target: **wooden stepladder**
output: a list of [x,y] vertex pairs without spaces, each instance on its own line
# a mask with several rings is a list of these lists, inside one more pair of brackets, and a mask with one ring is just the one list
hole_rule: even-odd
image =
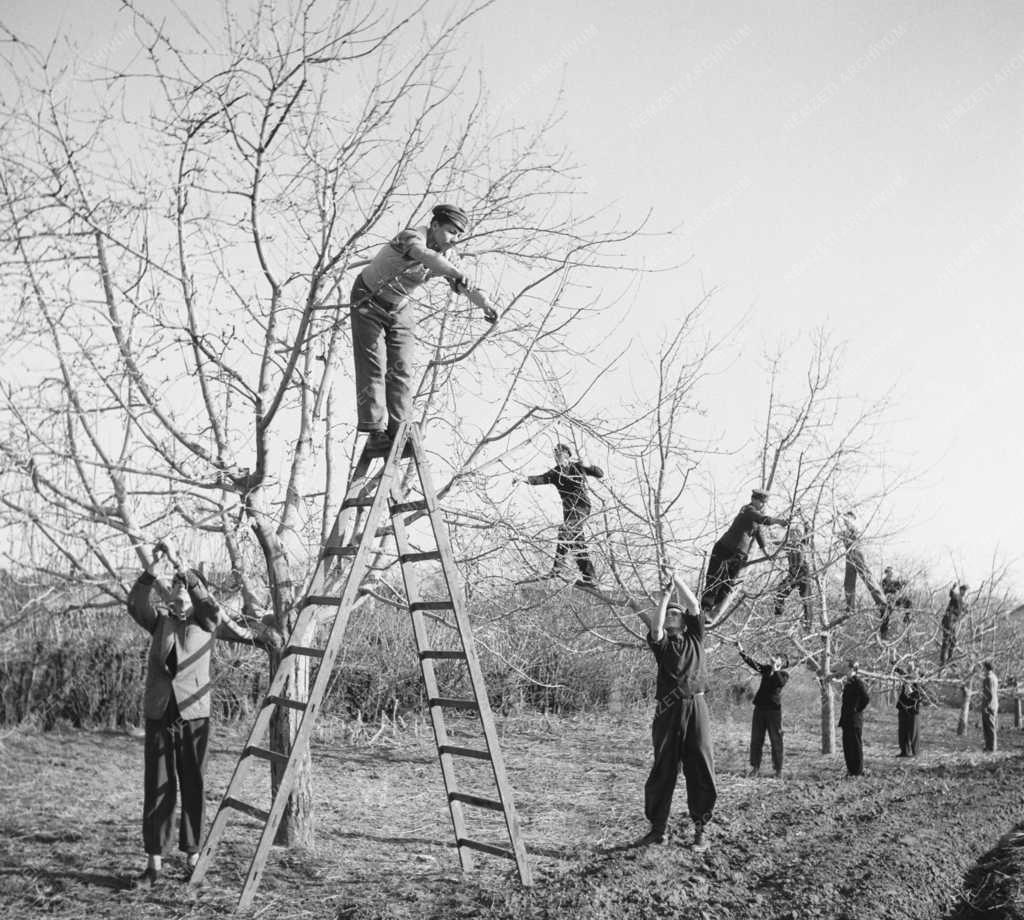
[[[250,905],[257,890],[300,765],[309,747],[313,729],[344,639],[349,617],[382,535],[394,532],[456,843],[463,870],[472,868],[474,851],[514,860],[523,885],[531,885],[531,874],[521,833],[447,530],[424,458],[420,432],[415,423],[402,423],[378,477],[368,478],[372,457],[363,449],[341,508],[299,604],[299,614],[262,704],[202,847],[190,882],[196,886],[204,880],[233,812],[255,818],[264,824],[238,902],[239,909]],[[253,761],[265,761],[283,768],[268,810],[243,800],[242,796]],[[473,839],[467,829],[466,806],[503,813],[509,846]],[[456,780],[455,763],[461,759],[489,762],[497,795],[493,797],[462,791]],[[271,717],[283,707],[302,712],[288,754],[269,749]],[[484,743],[466,746],[450,736],[445,710],[476,712]],[[306,701],[296,698],[290,677],[294,669],[286,666],[288,655],[305,656],[318,664]],[[468,682],[473,695],[444,696],[438,666],[449,670],[461,666],[463,684]],[[427,517],[435,549],[414,549],[407,532],[412,519]],[[430,562],[440,563],[441,578],[430,583],[443,586],[443,599],[425,599],[420,569]],[[317,620],[334,613],[326,643],[321,647],[297,644],[294,640],[312,634]],[[420,496],[403,497],[400,479],[405,459],[412,460],[411,489],[419,488]],[[429,630],[427,619],[457,631],[458,644],[437,641],[439,629]],[[334,569],[340,557],[353,560],[342,578]],[[340,593],[332,592],[331,586],[341,581]],[[392,527],[380,527],[386,514]]]

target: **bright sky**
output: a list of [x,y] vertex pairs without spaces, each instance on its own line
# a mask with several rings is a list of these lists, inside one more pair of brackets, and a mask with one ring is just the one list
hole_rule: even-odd
[[[690,261],[677,271],[645,278],[628,322],[648,345],[708,288],[717,288],[709,321],[718,332],[743,322],[730,344],[729,369],[704,398],[729,447],[739,448],[751,438],[764,405],[762,352],[822,325],[847,346],[844,376],[850,393],[870,400],[894,390],[895,407],[883,447],[895,466],[908,465],[921,476],[892,496],[890,515],[903,534],[887,551],[915,555],[976,583],[990,571],[994,557],[1014,563],[1015,581],[1024,586],[1024,553],[1015,540],[1021,446],[1019,398],[1024,391],[1023,326],[1018,305],[1024,276],[1024,7],[1009,0],[962,0],[958,2],[757,3],[650,0],[553,3],[548,0],[501,0],[470,25],[463,51],[470,69],[479,71],[502,117],[519,121],[539,119],[560,97],[565,116],[554,137],[570,147],[595,206],[611,200],[627,220],[652,212],[656,228],[683,227],[679,244],[653,243],[647,255],[654,264]],[[57,0],[8,0],[0,19],[35,38],[56,27],[62,16],[85,44],[110,42],[117,4],[89,5],[88,24]],[[752,479],[737,464],[722,469],[718,492],[742,502]],[[173,3],[151,2],[142,7],[175,15]],[[450,7],[439,0],[426,11]]]

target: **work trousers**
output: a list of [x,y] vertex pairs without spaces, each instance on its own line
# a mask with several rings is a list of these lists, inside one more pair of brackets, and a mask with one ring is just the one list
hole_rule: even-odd
[[863,756],[862,725],[842,725],[842,743],[845,762],[849,775],[863,775]]
[[593,581],[595,577],[595,568],[589,554],[584,536],[583,527],[589,513],[589,509],[578,509],[570,512],[566,512],[563,523],[558,532],[554,563],[554,568],[558,570],[564,567],[566,562],[566,556],[571,552],[582,575],[589,580]]
[[399,423],[410,416],[413,393],[413,368],[415,337],[415,318],[412,304],[407,299],[395,307],[373,297],[360,276],[353,285],[350,311],[357,408],[357,428],[361,431],[396,431]]
[[203,827],[204,805],[204,772],[209,736],[209,718],[186,720],[180,718],[173,696],[163,719],[147,719],[145,723],[143,835],[147,855],[162,855],[170,843],[178,787],[181,794],[181,810],[179,826],[179,849],[185,853],[197,853]]
[[774,710],[755,708],[753,712],[751,727],[750,752],[750,766],[758,770],[761,764],[765,733],[769,738],[773,768],[776,773],[781,773],[783,768],[784,754],[781,710]]
[[706,610],[714,609],[725,600],[738,583],[741,572],[747,562],[747,554],[721,547],[717,541],[712,550],[707,569],[700,605]]
[[783,616],[785,601],[794,589],[798,590],[802,601],[804,612],[804,624],[809,630],[813,622],[810,600],[811,589],[810,582],[810,572],[806,565],[802,565],[791,569],[775,589],[775,616]]
[[653,829],[663,833],[667,825],[680,766],[685,778],[689,816],[696,823],[705,824],[711,819],[717,795],[709,715],[704,694],[698,694],[691,697],[679,698],[664,706],[660,702],[652,727],[654,762],[645,786],[645,813]]
[[860,550],[855,548],[847,550],[844,584],[847,611],[854,609],[856,600],[856,584],[858,576],[862,580],[879,612],[884,615],[887,605],[885,597],[867,565]]
[[945,615],[941,624],[941,630],[942,634],[939,657],[940,666],[947,663],[952,659],[957,644],[956,627]]
[[898,736],[900,753],[905,756],[916,756],[918,745],[918,712],[911,710],[898,709]]
[[982,708],[981,713],[981,717],[984,740],[984,750],[987,752],[995,752],[997,749],[997,724],[998,714],[986,708]]

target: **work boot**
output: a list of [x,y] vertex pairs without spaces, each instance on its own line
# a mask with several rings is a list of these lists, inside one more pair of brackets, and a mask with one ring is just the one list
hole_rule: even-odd
[[365,447],[366,452],[372,456],[385,456],[389,453],[391,446],[391,439],[387,432],[378,430],[369,432]]
[[750,770],[748,775],[752,778],[758,776],[760,768],[759,766],[751,766]]
[[667,842],[668,837],[664,829],[653,828],[637,842],[635,846],[662,845]]
[[161,875],[159,870],[149,865],[142,873],[132,880],[130,887],[134,890],[147,890],[155,886],[160,880]]
[[705,837],[705,824],[696,821],[695,826],[694,839],[692,849],[696,852],[701,853],[705,852],[709,849],[709,845]]

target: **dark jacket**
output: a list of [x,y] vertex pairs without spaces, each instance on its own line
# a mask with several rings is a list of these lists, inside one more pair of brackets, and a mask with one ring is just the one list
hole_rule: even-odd
[[896,704],[898,711],[907,712],[918,713],[920,709],[923,699],[923,695],[917,683],[904,683],[901,688]]
[[589,513],[591,508],[586,481],[587,476],[602,478],[604,474],[601,468],[576,461],[572,461],[563,468],[557,466],[540,475],[527,477],[527,482],[532,485],[550,484],[555,486],[559,493],[562,503],[565,517],[581,513]]
[[842,694],[840,719],[838,723],[840,727],[860,728],[863,723],[863,710],[869,705],[870,695],[864,682],[858,675],[846,679]]
[[753,699],[753,706],[758,709],[776,711],[781,709],[781,691],[788,681],[789,677],[788,671],[784,670],[773,672],[771,664],[760,664],[741,652],[742,659],[752,668],[760,673],[761,679],[759,687]]
[[752,504],[746,504],[736,516],[728,530],[718,540],[716,546],[722,553],[729,555],[737,554],[745,556],[749,553],[752,542],[756,540],[763,552],[767,552],[761,526],[766,525],[784,524],[786,520],[772,517],[759,512]]
[[663,633],[662,638],[656,642],[648,633],[647,642],[658,664],[656,696],[660,708],[668,706],[678,700],[707,690],[708,686],[705,668],[703,643],[704,635],[703,615],[683,614],[684,629],[682,633]]

